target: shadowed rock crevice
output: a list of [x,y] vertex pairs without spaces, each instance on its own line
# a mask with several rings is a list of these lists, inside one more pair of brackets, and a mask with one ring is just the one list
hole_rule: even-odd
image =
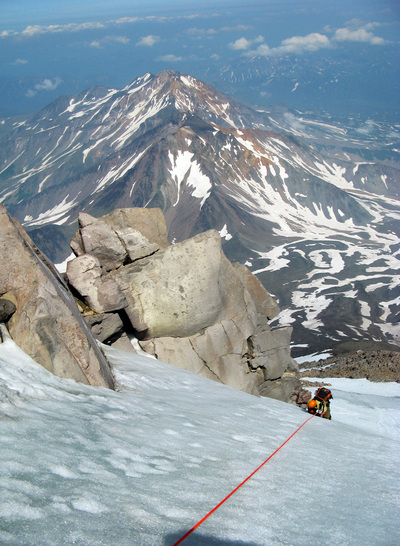
[[194,352],[198,357],[202,363],[204,367],[208,370],[210,375],[207,374],[207,376],[217,381],[221,382],[221,380],[215,372],[208,366],[206,361],[198,354],[195,347],[191,341],[191,345],[192,349]]

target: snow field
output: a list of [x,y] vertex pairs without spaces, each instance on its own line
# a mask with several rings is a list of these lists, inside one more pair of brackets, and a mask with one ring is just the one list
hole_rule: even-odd
[[[336,238],[316,239],[307,236],[298,240],[297,245],[302,245],[305,250],[297,249],[292,242],[278,246],[268,252],[258,252],[257,264],[265,260],[267,265],[252,269],[254,275],[269,271],[275,272],[290,266],[292,259],[301,254],[309,263],[309,270],[291,292],[291,304],[279,314],[276,320],[281,325],[292,324],[296,319],[295,315],[300,308],[305,314],[303,325],[307,328],[318,329],[323,325],[319,318],[320,314],[328,307],[337,296],[341,295],[347,298],[356,298],[360,306],[362,322],[353,330],[356,336],[363,331],[367,331],[370,325],[380,329],[383,335],[393,336],[394,341],[398,339],[398,325],[387,320],[399,302],[394,296],[398,282],[395,273],[400,268],[399,257],[384,246],[359,246],[356,241],[342,241]],[[386,286],[390,290],[379,295],[380,303],[373,308],[365,300],[366,296],[360,288],[360,281],[367,295]],[[382,321],[377,322],[375,316],[377,309]],[[337,340],[343,339],[339,330]],[[338,248],[331,248],[334,244]]]
[[366,431],[372,431],[385,437],[400,441],[400,384],[394,382],[382,383],[374,383],[364,379],[334,378],[318,378],[308,377],[303,379],[310,381],[323,382],[332,385],[331,389],[335,394],[332,404],[335,420],[345,424],[354,425],[354,418],[357,417],[357,427]]
[[[9,339],[0,346],[0,443],[1,486],[3,493],[0,499],[0,542],[13,545],[64,544],[109,545],[172,545],[249,475],[303,423],[308,415],[298,408],[271,399],[257,398],[146,357],[105,348],[113,364],[120,392],[90,387],[54,377],[28,357]],[[368,396],[354,404],[351,423],[339,421],[341,397],[334,391],[333,422],[313,418],[259,471],[185,541],[184,545],[235,543],[247,545],[302,544],[395,544],[400,538],[397,518],[400,496],[398,462],[399,437],[382,437],[371,420],[365,431],[358,427]],[[385,398],[390,405],[395,402],[392,390]]]
[[180,192],[182,184],[185,180],[187,185],[193,188],[192,196],[201,199],[200,209],[209,196],[212,185],[208,177],[201,172],[200,166],[196,161],[192,161],[193,155],[191,152],[185,151],[184,152],[178,151],[176,159],[170,151],[169,153],[169,157],[172,167],[170,171],[172,179],[176,182],[177,188],[177,198],[174,207],[178,204],[180,197]]

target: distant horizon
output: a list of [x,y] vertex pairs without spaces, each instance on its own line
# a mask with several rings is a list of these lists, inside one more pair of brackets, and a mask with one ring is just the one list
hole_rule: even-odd
[[400,40],[400,19],[398,6],[393,1],[361,0],[332,1],[302,0],[268,1],[254,0],[245,6],[237,1],[206,2],[174,0],[166,5],[160,0],[152,0],[145,5],[127,0],[90,0],[83,4],[77,0],[62,5],[52,0],[4,0],[1,7],[0,52],[2,62],[0,74],[0,116],[4,117],[35,112],[62,95],[71,95],[97,85],[120,88],[148,72],[154,74],[170,69],[194,76],[238,99],[261,106],[279,102],[295,108],[326,109],[338,114],[370,110],[397,116],[400,92],[400,75],[398,65],[398,47]]

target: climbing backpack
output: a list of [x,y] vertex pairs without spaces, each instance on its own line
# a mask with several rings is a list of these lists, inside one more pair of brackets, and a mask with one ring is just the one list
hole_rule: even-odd
[[324,387],[320,387],[316,392],[314,398],[317,400],[324,402],[329,402],[333,398],[330,390]]

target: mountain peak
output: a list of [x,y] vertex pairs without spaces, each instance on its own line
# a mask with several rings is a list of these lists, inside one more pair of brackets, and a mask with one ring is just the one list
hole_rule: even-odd
[[165,70],[155,75],[148,73],[135,80],[121,91],[129,96],[139,94],[142,106],[145,102],[153,111],[160,110],[172,105],[178,112],[196,115],[205,121],[219,126],[237,129],[245,127],[244,119],[252,121],[257,117],[259,123],[261,115],[254,112],[251,108],[239,103],[230,97],[192,76],[173,70]]

